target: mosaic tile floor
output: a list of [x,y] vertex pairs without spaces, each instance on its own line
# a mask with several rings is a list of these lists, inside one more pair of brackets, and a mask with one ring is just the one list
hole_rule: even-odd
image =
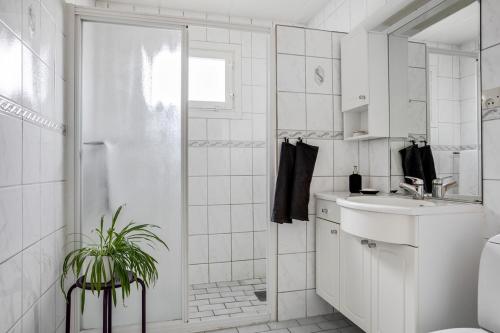
[[208,333],[264,333],[268,332],[277,333],[313,333],[317,332],[330,333],[363,333],[363,331],[357,327],[348,320],[340,313],[334,313],[328,315],[312,317],[294,320],[290,320],[281,322],[275,322],[227,329],[221,330],[211,331]]
[[255,293],[257,291],[266,291],[266,283],[265,279],[252,279],[246,280],[191,285],[189,291],[189,303],[190,321],[201,321],[225,318],[244,315],[251,313],[266,313],[266,301],[259,300]]

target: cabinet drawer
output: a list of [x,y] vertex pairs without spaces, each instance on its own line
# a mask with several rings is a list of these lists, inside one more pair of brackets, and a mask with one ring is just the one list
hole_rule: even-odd
[[330,221],[340,223],[340,208],[336,203],[336,202],[319,199],[318,199],[316,204],[317,216],[317,217]]

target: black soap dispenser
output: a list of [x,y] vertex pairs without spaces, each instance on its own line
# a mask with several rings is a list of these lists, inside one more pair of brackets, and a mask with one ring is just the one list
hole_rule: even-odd
[[362,177],[359,173],[358,175],[358,168],[359,167],[355,166],[354,167],[353,173],[349,176],[349,189],[350,193],[360,193],[362,181]]

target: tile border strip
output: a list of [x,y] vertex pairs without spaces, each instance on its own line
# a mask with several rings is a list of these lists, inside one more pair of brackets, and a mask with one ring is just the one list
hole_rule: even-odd
[[290,130],[278,129],[276,135],[278,139],[282,139],[286,137],[290,139],[298,139],[299,137],[304,139],[327,140],[343,140],[344,138],[343,131],[325,131],[303,130]]
[[0,96],[0,113],[5,115],[15,117],[28,122],[34,125],[39,127],[44,128],[58,132],[65,136],[66,133],[66,127],[63,123],[56,122],[38,113],[25,108],[14,102],[9,100],[2,96]]
[[266,145],[266,141],[242,141],[220,140],[189,140],[188,147],[217,147],[240,148],[264,148]]
[[482,110],[482,120],[485,121],[491,120],[500,119],[500,106],[499,108],[483,109]]

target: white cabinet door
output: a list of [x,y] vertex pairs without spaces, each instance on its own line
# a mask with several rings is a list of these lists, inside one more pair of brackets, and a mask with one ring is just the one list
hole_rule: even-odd
[[416,333],[416,262],[417,248],[409,246],[370,241],[372,264],[372,327],[371,332],[376,333]]
[[369,103],[368,59],[368,33],[361,28],[345,36],[342,40],[341,47],[341,76],[342,98],[342,111],[353,110]]
[[339,224],[327,221],[317,217],[316,222],[316,291],[318,295],[325,299],[328,303],[337,308],[339,307],[339,262],[340,258],[339,251]]
[[341,312],[358,326],[366,332],[369,332],[371,316],[370,310],[371,304],[371,280],[371,261],[370,250],[367,245],[368,241],[341,231],[340,245],[341,261],[340,269],[341,281]]

